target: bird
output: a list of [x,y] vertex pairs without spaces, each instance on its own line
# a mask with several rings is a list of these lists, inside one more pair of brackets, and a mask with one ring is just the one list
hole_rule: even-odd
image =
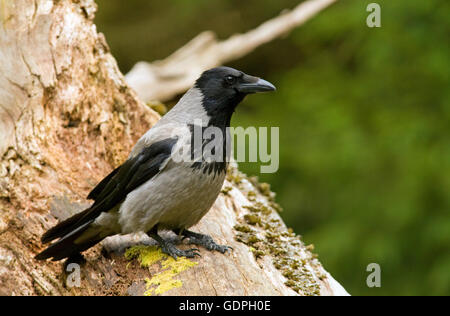
[[[61,222],[44,233],[40,239],[43,244],[52,244],[34,257],[38,260],[47,260],[57,261],[67,258],[74,258],[101,241],[108,236],[144,232],[158,243],[164,253],[175,258],[182,257],[193,258],[200,255],[197,248],[183,250],[178,248],[174,242],[160,237],[159,231],[171,231],[181,237],[190,239],[188,243],[225,254],[232,247],[217,244],[211,236],[188,230],[200,221],[210,209],[219,195],[226,177],[231,151],[227,150],[230,121],[238,105],[249,94],[276,90],[275,86],[268,81],[229,67],[221,66],[203,72],[192,87],[181,98],[178,103],[138,140],[124,163],[115,169],[92,190],[86,198],[95,201],[89,208]],[[214,137],[194,142],[195,131],[203,132],[209,128],[224,133],[225,137]],[[210,144],[214,138],[217,144],[206,159],[201,152]]]

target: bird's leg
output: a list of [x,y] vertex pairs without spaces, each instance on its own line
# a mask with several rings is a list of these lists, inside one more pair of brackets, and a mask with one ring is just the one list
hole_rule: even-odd
[[223,253],[233,249],[232,247],[224,245],[220,245],[215,242],[210,236],[198,233],[193,232],[188,230],[174,230],[174,232],[178,235],[182,235],[186,238],[189,238],[189,243],[204,247],[209,250],[212,251],[214,250]]
[[157,241],[161,247],[162,252],[167,254],[171,256],[175,259],[176,259],[183,256],[189,258],[193,258],[196,256],[201,256],[198,252],[199,250],[195,248],[184,250],[179,249],[172,243],[166,240],[159,236],[157,232],[157,228],[156,227],[146,233],[149,235],[149,236]]

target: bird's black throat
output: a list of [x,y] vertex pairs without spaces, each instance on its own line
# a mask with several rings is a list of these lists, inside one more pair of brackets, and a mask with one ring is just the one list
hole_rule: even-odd
[[231,118],[238,104],[245,98],[245,94],[239,93],[237,90],[224,87],[219,80],[212,75],[205,75],[198,79],[195,85],[195,87],[201,91],[203,98],[202,105],[209,118],[208,126],[214,126],[223,129],[230,126]]
[[209,118],[208,126],[212,126],[217,127],[223,129],[230,126],[232,116],[235,111],[238,104],[244,99],[245,95],[238,93],[232,96],[226,95],[222,96],[219,98],[211,98],[206,95],[204,97],[202,105],[207,114]]
[[[221,161],[213,161],[207,162],[202,159],[194,162],[191,166],[194,170],[202,170],[203,174],[213,174],[214,177],[222,173],[225,173],[228,166],[230,146],[231,139],[229,139],[229,134],[226,129],[230,126],[231,118],[236,109],[237,105],[244,99],[245,95],[234,91],[234,93],[229,93],[225,92],[220,95],[219,91],[204,90],[200,89],[202,91],[203,97],[202,105],[207,114],[209,121],[204,126],[199,127],[203,136],[205,130],[209,127],[220,128],[223,137]],[[207,144],[215,139],[204,139],[201,145],[202,149],[202,153]],[[195,125],[190,125],[191,138],[194,136]],[[192,147],[193,152],[199,149],[199,148]]]

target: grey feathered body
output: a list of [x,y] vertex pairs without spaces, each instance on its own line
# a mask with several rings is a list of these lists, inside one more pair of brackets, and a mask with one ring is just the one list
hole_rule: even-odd
[[[163,173],[156,176],[154,181],[149,181],[136,190],[129,194],[119,211],[119,222],[123,233],[129,233],[137,230],[144,231],[148,231],[157,224],[159,228],[176,229],[181,229],[188,228],[194,225],[206,214],[213,204],[219,194],[225,178],[225,173],[215,175],[204,173],[200,170],[194,170],[187,165],[181,166],[179,163],[169,162],[165,168]],[[169,198],[175,196],[178,198]]]
[[[208,164],[193,169],[193,162],[189,160],[190,152],[181,153],[183,145],[191,143],[191,135],[190,124],[202,124],[206,127],[210,119],[204,109],[200,106],[203,96],[198,89],[192,87],[174,108],[140,139],[131,152],[130,158],[134,157],[145,147],[160,140],[173,137],[179,138],[172,151],[172,156],[163,163],[158,174],[138,188],[128,194],[126,198],[116,210],[101,214],[94,223],[92,230],[98,230],[100,225],[105,235],[116,234],[126,234],[138,231],[146,232],[155,227],[169,229],[181,229],[188,228],[199,222],[212,206],[220,192],[226,176],[225,168],[219,171],[208,172]],[[172,158],[177,155],[177,159]]]

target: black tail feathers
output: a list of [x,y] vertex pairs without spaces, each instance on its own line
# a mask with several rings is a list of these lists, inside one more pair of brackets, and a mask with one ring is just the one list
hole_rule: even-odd
[[89,220],[83,222],[83,218],[91,209],[90,207],[84,211],[74,215],[71,217],[61,222],[52,228],[47,231],[41,238],[41,243],[48,243],[58,238],[61,238],[67,235],[83,224]]
[[[104,239],[98,235],[94,237],[90,238],[85,241],[81,242],[76,242],[79,237],[88,229],[94,220],[90,220],[63,237],[59,240],[51,245],[46,249],[37,255],[36,255],[35,259],[40,260],[44,260],[52,257],[52,261],[56,261],[71,257],[80,253],[83,251],[88,249]],[[51,240],[55,238],[49,239]]]

